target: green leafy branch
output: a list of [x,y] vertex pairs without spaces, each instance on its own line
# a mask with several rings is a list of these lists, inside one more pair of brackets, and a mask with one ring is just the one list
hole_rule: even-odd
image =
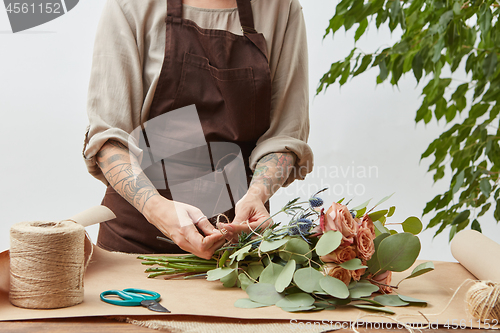
[[[500,51],[500,24],[498,20],[500,9],[497,1],[427,0],[342,0],[336,7],[335,14],[330,21],[324,36],[333,36],[342,27],[347,31],[356,25],[354,39],[355,45],[347,57],[332,64],[329,71],[322,76],[317,89],[317,95],[336,82],[341,86],[347,83],[349,79],[357,76],[374,67],[378,67],[377,85],[389,79],[392,85],[397,85],[403,74],[411,72],[419,84],[426,77],[426,82],[422,89],[422,102],[416,113],[415,121],[427,124],[433,119],[443,120],[451,126],[429,145],[420,158],[435,157],[428,170],[433,173],[434,182],[439,181],[448,173],[452,175],[449,190],[428,202],[422,214],[434,213],[426,228],[438,227],[435,236],[450,226],[450,239],[459,231],[467,227],[481,231],[479,219],[494,206],[493,216],[498,223],[500,219],[500,188],[498,184],[498,176],[500,172],[499,120],[500,106],[500,67],[497,62]],[[386,24],[392,32],[399,27],[402,31],[401,39],[389,47],[370,53],[361,52],[356,45],[358,41],[369,29],[370,22],[374,22],[377,29]],[[463,84],[453,85],[456,80],[441,73],[450,71],[467,77]],[[456,117],[463,114],[462,121]]]

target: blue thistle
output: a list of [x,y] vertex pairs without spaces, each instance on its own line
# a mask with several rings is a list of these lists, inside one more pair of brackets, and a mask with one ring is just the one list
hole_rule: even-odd
[[298,223],[299,229],[301,233],[308,233],[313,223],[312,221],[306,218],[300,218],[298,221]]
[[357,212],[358,211],[352,210],[348,211],[350,212],[353,218],[356,218]]
[[314,223],[310,220],[306,218],[303,217],[298,220],[290,223],[291,228],[288,229],[288,233],[290,236],[299,235],[307,242],[309,243],[309,242],[304,236],[304,234],[309,234],[309,230],[310,230],[313,224]]
[[321,198],[312,196],[309,200],[309,202],[312,208],[314,208],[322,206],[324,202],[323,201]]

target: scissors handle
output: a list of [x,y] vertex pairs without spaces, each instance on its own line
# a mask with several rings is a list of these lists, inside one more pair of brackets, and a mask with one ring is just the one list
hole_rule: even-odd
[[148,300],[153,300],[158,301],[161,299],[161,295],[158,293],[153,291],[142,289],[132,288],[128,288],[123,290],[123,291],[129,293],[133,293],[135,297],[136,296],[143,297],[143,299]]
[[[145,300],[150,300],[157,301],[161,298],[160,294],[153,291],[146,290],[133,288],[128,288],[123,290],[110,290],[102,292],[100,295],[101,300],[108,303],[116,305],[127,306],[136,306],[141,305],[141,302]],[[120,299],[107,298],[108,295],[118,296]]]

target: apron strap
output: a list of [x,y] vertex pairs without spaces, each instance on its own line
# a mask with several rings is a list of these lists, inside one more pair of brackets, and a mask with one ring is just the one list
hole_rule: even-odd
[[252,9],[250,0],[237,0],[237,3],[240,21],[244,34],[252,34],[257,33],[257,32],[254,27],[254,22]]
[[175,17],[181,19],[182,19],[182,0],[167,0],[167,17]]

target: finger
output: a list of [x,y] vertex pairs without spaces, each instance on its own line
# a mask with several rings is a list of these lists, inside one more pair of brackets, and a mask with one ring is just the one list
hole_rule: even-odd
[[225,238],[223,234],[218,231],[218,233],[215,233],[211,235],[204,237],[202,244],[204,249],[210,249],[217,245],[217,244],[222,243],[218,246],[220,247],[220,245],[224,244],[225,240]]
[[208,250],[211,253],[213,253],[220,248],[226,243],[226,239],[222,239],[213,244]]
[[216,233],[220,233],[209,221],[206,217],[205,215],[204,218],[197,223],[196,225],[205,235],[206,236]]
[[204,252],[205,248],[203,244],[204,238],[199,232],[194,225],[195,224],[191,224],[185,226],[181,228],[182,232],[182,236],[187,244],[184,245],[189,248],[189,252],[203,258],[208,259],[212,256]]
[[193,224],[184,228],[185,239],[191,246],[194,251],[191,252],[203,258],[210,259],[213,254],[214,250],[209,250],[214,247],[215,244],[222,241],[222,245],[224,242],[224,236],[220,232],[212,234],[208,236],[204,237],[201,235]]
[[231,223],[232,224],[240,224],[247,220],[248,214],[249,216],[248,212],[240,212],[242,211],[238,212],[237,213],[235,217]]
[[232,229],[233,232],[237,234],[241,233],[242,232],[250,232],[250,229],[247,223],[240,223],[242,224],[234,223],[234,222],[227,226],[227,227]]
[[[219,223],[221,222],[217,223],[217,227],[220,231],[221,233],[225,235],[225,239],[228,240],[233,240],[235,237],[236,233],[232,225],[227,223]],[[222,231],[225,230],[225,232]]]

